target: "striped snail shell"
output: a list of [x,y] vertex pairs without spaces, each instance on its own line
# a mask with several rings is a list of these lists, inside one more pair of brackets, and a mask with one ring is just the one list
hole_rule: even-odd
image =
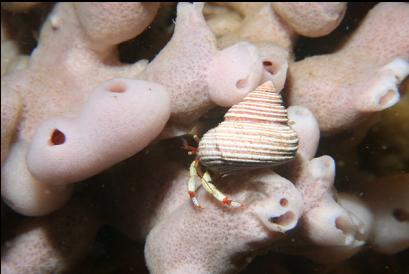
[[298,138],[296,132],[290,127],[286,108],[283,106],[283,102],[280,93],[276,91],[272,82],[269,80],[252,91],[239,103],[231,107],[224,116],[224,121],[214,128],[208,131],[202,138],[199,144],[198,156],[201,164],[209,169],[222,175],[226,175],[239,170],[255,169],[259,168],[270,167],[284,163],[294,158],[298,147]]

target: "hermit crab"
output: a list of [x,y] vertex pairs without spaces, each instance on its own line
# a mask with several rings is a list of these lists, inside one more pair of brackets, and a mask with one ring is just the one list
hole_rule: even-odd
[[[195,183],[198,176],[205,190],[225,205],[233,207],[240,207],[241,203],[232,200],[216,188],[212,181],[211,173],[223,176],[245,170],[272,167],[287,162],[294,158],[298,147],[298,138],[296,132],[290,127],[286,108],[284,107],[281,95],[276,90],[272,82],[267,81],[252,91],[239,103],[233,106],[226,112],[223,122],[203,135],[201,139],[195,138],[198,143],[198,148],[192,150],[197,156],[190,166],[190,178],[188,182],[188,193],[194,205],[200,207],[199,201],[196,197],[196,189],[201,185]],[[208,170],[203,172],[204,167]]]

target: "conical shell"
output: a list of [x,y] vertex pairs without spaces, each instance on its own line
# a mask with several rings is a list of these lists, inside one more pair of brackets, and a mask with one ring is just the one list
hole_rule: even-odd
[[275,89],[272,82],[268,81],[258,87],[244,98],[243,101],[231,107],[225,115],[224,121],[215,128],[211,129],[204,135],[199,144],[199,159],[202,165],[217,173],[224,174],[229,174],[239,170],[243,170],[269,167],[281,164],[294,158],[298,147],[298,138],[296,133],[288,124],[287,110],[283,105],[282,97]]

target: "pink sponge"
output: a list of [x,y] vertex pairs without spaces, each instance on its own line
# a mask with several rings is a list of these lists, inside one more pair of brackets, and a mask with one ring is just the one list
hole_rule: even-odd
[[[369,233],[369,226],[366,218],[361,218],[366,214],[357,214],[340,205],[333,187],[333,182],[335,175],[335,162],[330,156],[322,156],[314,159],[304,164],[302,175],[295,183],[297,187],[303,195],[304,201],[304,211],[301,231],[313,244],[326,247],[335,252],[336,249],[343,250],[344,254],[338,254],[338,258],[323,258],[310,254],[314,259],[327,262],[351,255],[356,252],[364,245]],[[358,202],[359,208],[365,209],[362,203]]]
[[[20,153],[16,155],[2,154],[3,162],[7,162],[6,156],[14,160],[8,164],[7,174],[2,171],[2,188],[9,190],[2,192],[4,198],[13,208],[24,214],[41,214],[40,208],[47,214],[61,203],[55,203],[56,198],[39,203],[50,208],[40,207],[38,203],[25,203],[19,186],[26,186],[35,198],[41,192],[46,183],[64,183],[77,181],[92,175],[137,152],[160,133],[170,114],[172,121],[183,122],[187,129],[195,119],[219,102],[217,94],[222,92],[232,104],[260,83],[262,72],[262,62],[257,57],[256,48],[247,42],[223,51],[217,50],[215,37],[207,26],[202,13],[203,4],[179,3],[174,35],[168,44],[147,67],[146,59],[131,65],[121,64],[116,51],[117,44],[137,35],[152,21],[158,7],[157,4],[128,3],[124,4],[113,3],[93,5],[87,4],[60,3],[55,7],[42,28],[38,46],[31,55],[29,65],[26,69],[12,73],[2,78],[2,95],[19,94],[24,108],[20,111],[18,101],[8,98],[2,105],[14,112],[9,114],[2,112],[2,122],[6,121],[6,132],[2,136],[2,144],[17,148],[9,150]],[[166,88],[166,94],[160,85],[151,85],[152,93],[143,87],[143,93],[121,92],[122,87],[114,87],[112,92],[97,92],[89,98],[90,92],[103,81],[120,77],[136,78],[160,84]],[[219,58],[225,63],[223,69],[210,67],[212,61]],[[133,91],[135,86],[127,80],[119,80]],[[234,87],[238,81],[240,89],[223,89],[227,84]],[[15,169],[24,171],[24,176],[17,176]],[[10,142],[10,136],[15,136],[15,142]],[[237,60],[245,61],[236,66]],[[209,97],[215,95],[214,103]],[[34,202],[39,200],[29,199]]]
[[409,73],[409,41],[407,33],[409,33],[409,3],[381,3],[373,8],[349,41],[337,52],[330,54],[310,57],[289,65],[289,103],[306,106],[313,112],[319,122],[322,133],[327,134],[333,134],[354,126],[370,114],[390,107],[399,101],[398,85]]
[[231,106],[241,101],[249,91],[260,83],[263,70],[261,59],[259,58],[257,48],[249,43],[245,42],[241,42],[236,44],[217,53],[213,58],[209,65],[207,78],[211,100],[221,106]]
[[277,3],[272,3],[274,11],[296,32],[301,35],[311,37],[319,37],[328,34],[338,26],[342,19],[346,10],[346,3],[336,2],[331,3],[309,2],[302,3],[298,2],[289,3],[283,2],[279,2]]
[[317,151],[320,137],[319,125],[316,119],[310,110],[304,107],[300,106],[290,106],[288,109],[288,114],[289,120],[293,123],[292,127],[296,132],[299,138],[299,146],[297,152],[297,154],[301,155],[304,159],[312,159]]
[[122,160],[131,156],[146,146],[158,135],[165,125],[169,117],[170,109],[169,98],[166,91],[161,85],[144,81],[117,78],[103,83],[94,90],[83,107],[82,111],[75,117],[63,117],[48,120],[41,125],[34,136],[27,157],[29,171],[37,178],[44,182],[61,184],[79,181],[96,174],[101,171]]
[[284,233],[294,228],[301,214],[303,205],[302,198],[292,183],[267,169],[244,176],[233,176],[227,178],[219,185],[236,200],[244,202],[247,206],[240,209],[223,208],[203,191],[199,191],[199,198],[205,208],[199,211],[188,201],[178,207],[175,211],[164,218],[153,228],[148,236],[145,248],[145,256],[150,273],[235,273],[251,261],[257,251],[272,245],[274,241],[284,236]]
[[46,184],[34,178],[27,168],[26,161],[26,155],[28,148],[28,144],[20,141],[14,144],[11,148],[9,157],[2,167],[1,174],[1,193],[4,200],[12,209],[22,214],[30,216],[35,216],[47,214],[64,205],[72,195],[73,185],[56,185]]
[[1,165],[6,158],[15,132],[23,109],[23,103],[21,97],[18,93],[14,92],[7,92],[3,90],[3,86],[2,84],[1,101]]
[[104,45],[104,47],[116,45],[143,32],[147,26],[151,23],[152,19],[156,14],[160,4],[158,3],[142,3],[144,2],[130,3],[125,2],[117,3],[98,3],[85,2],[81,3],[75,3],[74,6],[79,22],[82,28],[95,47]]
[[71,200],[65,207],[58,211],[45,217],[33,218],[27,218],[23,220],[14,237],[10,239],[2,245],[1,268],[1,273],[6,274],[22,274],[29,273],[33,274],[52,273],[60,273],[64,272],[74,265],[78,264],[90,248],[98,230],[101,226],[103,222],[98,207],[88,198],[82,197]]
[[[117,93],[118,100],[109,100],[110,97],[96,96],[88,99],[92,90],[106,80],[115,78],[126,77],[135,78],[146,66],[146,60],[129,65],[121,64],[117,53],[117,44],[138,35],[154,18],[159,4],[131,3],[122,4],[114,3],[91,4],[83,3],[58,3],[43,24],[39,37],[37,46],[31,55],[28,66],[23,69],[4,75],[1,80],[2,162],[2,196],[6,203],[21,214],[34,215],[46,214],[63,205],[70,195],[73,186],[50,185],[36,178],[29,170],[27,159],[28,148],[36,151],[29,158],[37,158],[29,162],[32,169],[42,179],[47,173],[60,181],[66,182],[84,175],[84,168],[90,168],[87,174],[95,174],[97,165],[106,167],[113,164],[112,158],[117,160],[121,153],[126,159],[132,152],[125,149],[114,153],[107,153],[110,143],[106,139],[111,136],[111,142],[128,143],[137,148],[147,143],[148,139],[165,123],[169,114],[168,95],[160,91],[155,95],[148,92],[138,100],[149,99],[152,109],[163,109],[162,117],[158,111],[157,124],[150,119],[152,125],[136,127],[153,131],[143,133],[136,131],[141,140],[131,138],[122,131],[115,132],[111,129],[123,129],[128,122],[131,127],[134,121],[116,123],[116,119],[142,117],[148,115],[149,105],[137,104],[124,103],[119,98],[128,98],[128,93],[121,94]],[[77,141],[77,145],[65,150],[67,155],[49,155],[43,149],[49,147],[48,140],[60,150],[73,140]],[[80,112],[86,100],[89,101],[81,116],[86,120],[77,123]],[[32,138],[39,128],[35,142],[43,145],[31,144]],[[100,125],[105,118],[106,125],[118,126],[112,128]],[[97,145],[103,154],[96,156]],[[57,117],[70,117],[70,119],[55,120]],[[162,100],[155,100],[161,94],[165,96]],[[107,113],[117,115],[107,119]],[[93,150],[84,152],[87,145]],[[113,103],[111,107],[103,106],[109,102]],[[134,106],[142,106],[142,113]],[[114,110],[114,106],[128,108]],[[63,173],[69,177],[60,180]],[[137,147],[134,142],[142,142]],[[81,143],[78,134],[82,134]],[[120,139],[128,136],[124,142]],[[96,137],[100,138],[101,142],[96,141]],[[119,146],[111,146],[115,150]],[[113,157],[108,161],[107,156]]]
[[257,48],[248,43],[240,43],[229,48],[219,51],[216,45],[216,38],[207,25],[202,12],[204,3],[179,3],[177,7],[177,14],[175,30],[171,40],[152,61],[142,74],[140,78],[159,83],[166,87],[170,94],[171,100],[171,121],[180,124],[186,125],[198,118],[216,104],[224,106],[230,106],[241,100],[247,93],[260,84],[261,78],[263,72],[261,60],[258,56]]
[[223,2],[225,3],[208,4],[207,14],[209,24],[218,37],[218,45],[223,48],[232,44],[238,41],[247,41],[255,43],[264,42],[275,44],[291,52],[295,40],[298,35],[302,35],[310,37],[316,37],[326,35],[336,28],[343,18],[346,8],[346,3],[335,2],[331,3],[309,2],[305,3],[297,2],[293,3],[287,2],[277,3],[263,2],[265,3],[233,2]]

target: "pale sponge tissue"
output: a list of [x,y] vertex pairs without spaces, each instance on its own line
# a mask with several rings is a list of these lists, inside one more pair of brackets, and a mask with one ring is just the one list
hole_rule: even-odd
[[[269,246],[273,242],[283,237],[285,232],[294,228],[302,211],[302,199],[299,193],[289,181],[270,171],[265,170],[238,180],[234,176],[223,181],[224,190],[240,189],[238,195],[232,194],[233,199],[243,201],[247,206],[237,209],[223,209],[216,203],[201,192],[198,197],[203,203],[204,210],[200,211],[192,207],[189,200],[182,205],[156,225],[148,235],[145,250],[145,256],[149,270],[153,273],[225,273],[237,271],[251,260],[258,249]],[[242,260],[232,263],[239,254]]]
[[323,36],[334,30],[339,24],[343,18],[346,10],[346,3],[337,2],[331,3],[312,2],[306,3],[297,2],[293,3],[226,3],[208,3],[205,15],[208,21],[210,28],[216,33],[218,40],[218,45],[223,48],[228,46],[238,41],[247,41],[255,43],[265,42],[273,44],[292,52],[293,45],[298,35],[313,37]]
[[103,83],[90,94],[81,111],[76,117],[64,118],[66,117],[57,118],[47,121],[40,126],[33,137],[27,157],[29,171],[39,180],[51,184],[65,184],[80,181],[98,173],[116,163],[133,155],[149,144],[161,131],[169,118],[170,110],[170,103],[165,88],[157,84],[144,81],[117,78]]
[[13,147],[12,147],[6,163],[2,166],[1,177],[1,192],[3,200],[5,201],[7,205],[17,212],[29,216],[36,216],[48,214],[63,206],[69,199],[73,190],[73,185],[52,185],[44,183],[34,178],[27,168],[25,160],[28,145],[24,142],[16,143]]
[[[117,77],[135,77],[146,67],[146,60],[130,65],[120,64],[113,44],[102,44],[88,36],[78,22],[77,9],[93,9],[93,5],[62,3],[56,5],[49,17],[42,27],[38,45],[31,55],[28,66],[20,70],[10,72],[2,77],[2,196],[11,207],[20,213],[28,215],[42,215],[47,214],[61,206],[69,199],[72,187],[47,185],[49,182],[60,183],[84,179],[137,152],[128,149],[132,147],[111,150],[111,154],[106,152],[110,150],[105,142],[108,138],[117,145],[114,136],[128,138],[121,145],[133,144],[134,148],[140,150],[156,137],[164,126],[169,116],[169,98],[165,89],[156,83],[152,83],[153,92],[143,88],[143,93],[121,92],[120,84],[110,92],[95,92],[94,96],[88,97],[93,89],[105,81]],[[115,22],[126,20],[119,14],[128,14],[132,5],[144,15],[140,22],[142,29],[154,18],[158,5],[134,3],[119,5],[111,3],[99,6],[100,11],[111,10],[98,25],[104,35],[111,35],[108,29],[115,29]],[[64,155],[47,156],[50,161],[46,161],[42,158],[31,161],[27,168],[27,154],[29,149],[36,150],[28,159],[45,156],[42,149],[57,148],[60,152],[65,142],[70,143],[74,140],[79,140],[79,134],[83,137],[82,141],[88,140],[89,147],[84,147],[85,143],[80,142],[75,149],[65,150]],[[125,117],[137,121],[146,117],[149,124],[144,124],[152,131],[140,133],[140,140],[130,135],[130,131],[136,132],[131,121],[123,121]],[[142,30],[127,31],[121,34],[116,43],[129,39],[138,34]],[[97,145],[104,156],[112,156],[114,161],[108,161],[97,155]],[[88,99],[87,105],[84,109],[82,120],[73,123]],[[121,81],[126,82],[143,83],[134,79]],[[37,171],[36,175],[41,178],[35,178],[29,169]],[[127,20],[135,23],[135,18],[127,16]],[[118,125],[115,133],[109,125]],[[133,91],[141,86],[129,85]],[[149,117],[146,112],[150,109],[154,110]],[[145,125],[141,122],[136,128],[140,129]],[[144,107],[141,113],[135,106]],[[38,137],[32,142],[38,128]],[[19,176],[16,170],[20,171],[23,176]],[[89,149],[93,144],[93,154]],[[104,118],[97,116],[105,113]],[[107,91],[107,87],[103,87],[102,91]],[[95,13],[89,11],[90,16]],[[83,159],[82,164],[78,157]],[[89,102],[95,100],[99,102]]]
[[50,273],[59,273],[80,262],[82,258],[93,242],[99,228],[101,227],[102,221],[99,209],[93,202],[85,198],[75,198],[60,210],[47,216],[37,218],[25,219],[19,227],[15,237],[6,241],[2,246],[1,269],[1,273],[8,274],[18,274],[31,273],[35,274]]
[[392,106],[399,101],[399,93],[397,87],[409,73],[409,39],[402,33],[409,33],[409,5],[405,3],[382,3],[375,6],[369,13],[350,39],[346,42],[340,50],[330,54],[309,57],[294,63],[290,63],[289,70],[289,100],[290,104],[302,105],[310,109],[319,121],[321,131],[325,134],[334,134],[353,127],[371,114]]

